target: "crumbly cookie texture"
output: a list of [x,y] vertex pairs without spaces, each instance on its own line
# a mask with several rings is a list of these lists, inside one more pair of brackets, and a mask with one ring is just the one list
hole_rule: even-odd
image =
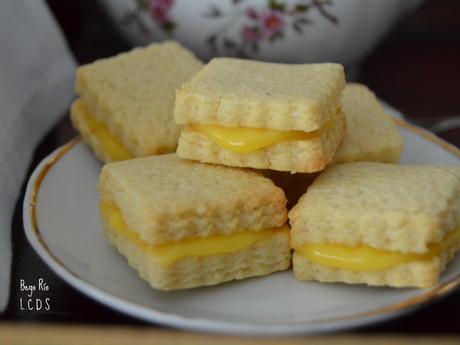
[[149,283],[154,289],[167,290],[191,288],[201,286],[213,285],[232,280],[236,280],[265,275],[290,268],[291,262],[291,255],[289,245],[289,235],[285,232],[278,232],[261,242],[256,243],[245,249],[233,253],[196,257],[186,257],[168,265],[163,265],[158,262],[153,254],[142,250],[132,242],[112,229],[107,223],[103,221],[104,232],[113,246],[128,259],[129,265],[138,271],[139,275]]
[[98,136],[94,135],[90,126],[86,120],[84,114],[87,110],[81,100],[77,99],[72,105],[70,110],[70,114],[71,120],[73,126],[80,134],[84,142],[93,150],[95,155],[103,162],[109,162],[113,160],[109,153],[105,151],[102,143]]
[[229,234],[247,230],[258,231],[283,225],[287,219],[286,201],[283,191],[257,172],[214,165],[203,164],[178,158],[174,153],[106,164],[102,170],[99,183],[101,201],[117,206],[120,210],[129,228],[138,233],[141,239],[151,244],[158,244],[179,241],[186,238],[205,237],[215,234]]
[[294,252],[293,257],[293,268],[296,279],[303,280],[309,281],[312,280],[323,282],[342,282],[350,284],[365,284],[373,286],[410,287],[427,288],[435,285],[438,281],[440,275],[445,269],[448,263],[454,258],[455,254],[460,248],[460,241],[457,241],[445,251],[434,257],[428,260],[417,261],[403,264],[387,270],[379,271],[354,271],[327,267],[311,262],[299,253]]
[[373,92],[368,89],[365,85],[359,84],[351,83],[346,85],[343,95],[342,101],[343,109],[346,115],[347,123],[347,131],[338,149],[329,166],[350,162],[361,161],[371,161],[389,163],[398,163],[403,149],[403,141],[398,129],[391,117],[385,113],[384,109],[376,98]]
[[344,114],[340,113],[332,126],[317,136],[308,140],[296,141],[285,141],[259,150],[251,153],[237,153],[221,147],[205,135],[186,127],[181,134],[177,151],[177,155],[184,158],[205,162],[237,167],[246,167],[258,169],[268,169],[280,171],[297,172],[315,172],[323,170],[333,157],[336,150],[345,133],[346,122]]
[[320,128],[329,120],[336,115],[341,106],[341,97],[345,82],[343,67],[337,64],[328,63],[320,64],[304,64],[298,65],[261,62],[228,58],[214,58],[176,93],[175,120],[180,124],[215,124],[226,127],[261,128],[288,130],[314,131]]
[[79,68],[76,75],[76,91],[91,114],[99,121],[105,124],[111,135],[115,138],[135,157],[171,152],[175,151],[180,131],[180,127],[176,125],[173,115],[175,92],[185,82],[192,78],[203,65],[190,51],[175,42],[168,41],[164,43],[157,43],[112,57],[99,60]]
[[291,244],[295,249],[306,243],[335,243],[347,246],[366,245],[375,248],[406,253],[421,253],[426,252],[430,243],[441,241],[447,234],[460,224],[460,168],[456,166],[414,165],[398,165],[379,163],[362,162],[338,165],[326,170],[318,177],[289,213],[289,219],[291,227]]

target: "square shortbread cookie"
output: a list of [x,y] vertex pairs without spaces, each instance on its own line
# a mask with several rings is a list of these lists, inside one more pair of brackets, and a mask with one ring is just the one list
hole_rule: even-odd
[[370,285],[411,286],[427,287],[436,283],[438,277],[460,246],[460,168],[451,166],[396,165],[380,163],[363,163],[340,164],[327,170],[318,177],[297,204],[289,213],[291,229],[291,245],[295,249],[294,272],[298,278],[304,280],[341,281],[349,283],[366,283]]
[[269,180],[256,172],[220,166],[208,165],[181,159],[174,154],[169,154],[106,164],[102,171],[99,184],[103,228],[110,240],[153,287],[165,290],[215,284],[224,281],[271,273],[290,266],[289,230],[286,224],[287,215],[285,194]]
[[[143,48],[136,48],[131,51],[112,57],[98,60],[93,63],[79,67],[76,76],[76,91],[88,115],[84,118],[81,111],[72,111],[72,119],[76,128],[81,132],[84,139],[93,149],[100,152],[99,157],[107,161],[125,159],[110,152],[104,152],[105,148],[110,149],[111,143],[106,143],[105,138],[120,145],[133,157],[138,157],[171,152],[175,151],[180,131],[173,118],[175,92],[201,68],[202,64],[190,51],[173,41],[162,43],[155,43]],[[99,136],[96,141],[93,136]],[[97,141],[98,147],[93,146]]]
[[215,58],[179,90],[176,97],[175,118],[177,123],[189,126],[182,131],[177,152],[179,156],[204,162],[215,163],[232,166],[299,172],[312,172],[322,170],[332,158],[345,132],[345,117],[341,110],[341,97],[345,82],[344,78],[343,67],[337,64],[313,64],[295,65],[260,62],[227,58]]

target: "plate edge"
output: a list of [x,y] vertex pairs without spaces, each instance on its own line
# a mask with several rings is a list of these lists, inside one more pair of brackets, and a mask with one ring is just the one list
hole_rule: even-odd
[[[438,285],[419,295],[397,303],[367,311],[334,318],[315,320],[311,322],[301,321],[294,323],[281,324],[277,327],[271,323],[253,325],[243,324],[233,322],[184,317],[180,315],[157,310],[124,300],[122,301],[131,308],[129,309],[118,307],[113,304],[113,298],[119,299],[123,298],[93,286],[67,268],[50,250],[41,236],[36,220],[36,200],[41,183],[54,164],[82,140],[78,136],[52,152],[39,163],[29,178],[23,204],[23,219],[24,229],[28,240],[34,249],[45,262],[49,266],[55,271],[59,272],[61,277],[76,289],[104,304],[119,311],[144,320],[192,330],[203,330],[220,333],[246,334],[258,335],[277,334],[281,335],[294,334],[311,334],[366,325],[387,319],[395,315],[401,315],[436,299],[447,295],[460,285],[460,274]],[[460,159],[460,149],[438,137],[432,133],[398,118],[393,120],[398,126],[406,129],[441,147]],[[87,288],[95,289],[96,292],[88,292]],[[137,311],[130,309],[134,307]],[[142,315],[138,315],[140,310]]]

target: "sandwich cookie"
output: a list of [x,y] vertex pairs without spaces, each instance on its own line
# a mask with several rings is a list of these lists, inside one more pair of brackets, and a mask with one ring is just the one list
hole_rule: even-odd
[[175,92],[184,82],[188,80],[202,67],[202,63],[188,50],[175,42],[170,41],[141,48],[109,58],[103,59],[79,68],[76,75],[76,91],[80,98],[75,101],[71,108],[71,118],[74,126],[80,133],[83,139],[101,160],[107,162],[171,152],[175,151],[180,131],[173,118],[173,111]]
[[397,127],[391,117],[385,113],[385,110],[375,96],[375,94],[364,85],[356,83],[347,84],[343,93],[342,102],[347,121],[347,131],[329,166],[351,162],[364,161],[368,161],[388,163],[398,163],[403,149],[403,142],[402,137]]
[[296,279],[328,282],[362,283],[367,285],[401,287],[429,287],[437,283],[439,277],[460,247],[460,168],[451,166],[398,165],[362,162],[339,165],[327,170],[319,176],[289,213],[291,229],[291,245],[294,249],[293,264]]
[[154,288],[164,290],[180,289],[221,283],[226,281],[264,275],[274,272],[287,269],[291,263],[285,194],[268,179],[255,172],[220,166],[207,165],[180,159],[174,153],[111,163],[103,167],[99,183],[101,216],[103,229],[109,240],[128,260],[129,264]]
[[260,62],[228,58],[215,58],[199,72],[176,93],[175,117],[177,124],[186,125],[180,136],[177,153],[181,157],[209,163],[216,163],[231,166],[294,172],[313,172],[321,170],[330,162],[345,132],[345,117],[342,111],[341,102],[342,92],[345,84],[343,66],[331,63],[294,65]]

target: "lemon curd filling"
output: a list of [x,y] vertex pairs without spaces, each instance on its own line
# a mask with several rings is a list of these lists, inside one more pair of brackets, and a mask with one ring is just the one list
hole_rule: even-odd
[[91,133],[97,137],[101,145],[104,152],[110,157],[112,161],[118,161],[125,160],[133,158],[129,152],[124,148],[122,144],[117,141],[109,132],[105,125],[98,121],[87,111],[83,110],[81,112],[83,119],[87,124]]
[[143,251],[154,255],[159,262],[163,264],[170,264],[183,257],[200,256],[206,256],[231,253],[247,248],[254,244],[268,239],[277,232],[284,232],[288,237],[289,229],[287,224],[280,228],[271,228],[256,232],[252,231],[245,231],[236,233],[229,235],[214,235],[207,237],[201,237],[186,239],[179,242],[174,242],[158,245],[151,245],[143,241],[137,233],[128,228],[119,209],[101,201],[100,210],[102,216],[107,222],[111,229],[136,245]]
[[457,228],[446,236],[441,242],[430,244],[427,252],[423,253],[409,253],[395,252],[383,250],[361,245],[361,246],[352,247],[336,244],[307,244],[295,250],[311,262],[324,266],[353,271],[375,271],[391,269],[402,264],[411,262],[429,260],[456,244],[460,239],[460,228]]
[[315,131],[307,132],[296,130],[284,131],[271,129],[249,128],[231,128],[215,125],[203,125],[193,124],[189,125],[190,129],[198,132],[207,136],[219,146],[237,153],[250,153],[282,142],[291,141],[300,141],[309,140],[318,137],[324,131],[330,128],[337,119],[332,119],[321,128]]

